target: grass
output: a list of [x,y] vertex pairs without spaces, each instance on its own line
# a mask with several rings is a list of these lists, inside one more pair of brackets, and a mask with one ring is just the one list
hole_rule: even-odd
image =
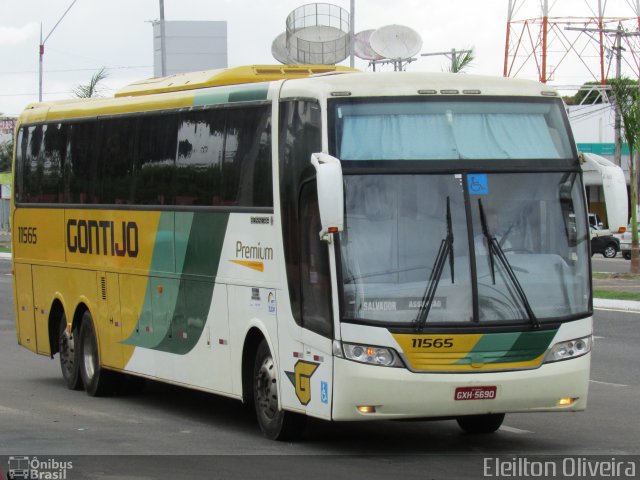
[[10,253],[11,251],[11,249],[7,247],[4,247],[0,246],[0,253]]
[[606,299],[623,300],[640,301],[640,292],[630,292],[618,291],[604,290],[594,289],[593,294],[595,299],[596,298]]

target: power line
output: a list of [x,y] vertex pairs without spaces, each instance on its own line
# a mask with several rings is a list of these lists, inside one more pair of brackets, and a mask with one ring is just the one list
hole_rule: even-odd
[[[72,69],[48,70],[47,69],[47,73],[69,73],[73,72],[96,71],[102,67],[98,67],[94,68]],[[107,70],[124,70],[135,69],[152,68],[152,65],[142,65],[140,66],[130,66],[108,67],[104,68]],[[39,73],[36,71],[0,71],[0,74],[4,75],[19,74],[30,74]]]

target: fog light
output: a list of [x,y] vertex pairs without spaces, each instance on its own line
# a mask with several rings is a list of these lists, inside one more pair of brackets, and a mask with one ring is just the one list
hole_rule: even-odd
[[374,406],[357,406],[357,410],[361,413],[366,414],[376,413],[376,407]]
[[561,398],[558,403],[558,406],[569,406],[574,404],[578,399],[577,397],[568,397],[564,398]]

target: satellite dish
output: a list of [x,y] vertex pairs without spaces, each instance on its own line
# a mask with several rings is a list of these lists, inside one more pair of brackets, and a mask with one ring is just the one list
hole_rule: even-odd
[[388,25],[375,30],[370,37],[370,44],[374,52],[385,58],[398,61],[412,58],[415,55],[421,50],[423,42],[419,34],[411,28],[401,25]]
[[283,32],[274,39],[272,43],[271,50],[272,56],[279,62],[286,65],[289,64],[293,64],[298,63],[291,58],[287,49],[286,42],[286,32]]
[[359,58],[365,60],[380,60],[384,58],[373,50],[370,43],[370,38],[372,34],[375,30],[373,29],[362,31],[356,34],[354,38],[354,54]]
[[324,3],[302,5],[294,10],[286,18],[286,49],[290,58],[296,63],[309,64],[322,64],[333,65],[346,59],[349,54],[349,13],[345,10],[338,6]]

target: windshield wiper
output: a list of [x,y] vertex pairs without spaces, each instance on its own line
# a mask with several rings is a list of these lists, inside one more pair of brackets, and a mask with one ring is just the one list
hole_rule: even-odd
[[487,241],[492,279],[493,284],[495,285],[495,265],[494,256],[498,259],[504,268],[512,284],[515,288],[517,294],[534,328],[539,328],[540,324],[532,309],[522,286],[516,276],[514,271],[505,254],[500,243],[491,233],[488,227],[484,210],[481,199],[478,199],[478,202],[482,232]]
[[453,247],[454,239],[452,227],[450,204],[450,198],[447,196],[446,205],[446,219],[447,233],[445,238],[441,242],[428,282],[415,322],[415,327],[416,331],[421,331],[424,327],[431,308],[447,257],[448,256],[449,260],[451,279],[451,283],[454,284],[454,254]]

